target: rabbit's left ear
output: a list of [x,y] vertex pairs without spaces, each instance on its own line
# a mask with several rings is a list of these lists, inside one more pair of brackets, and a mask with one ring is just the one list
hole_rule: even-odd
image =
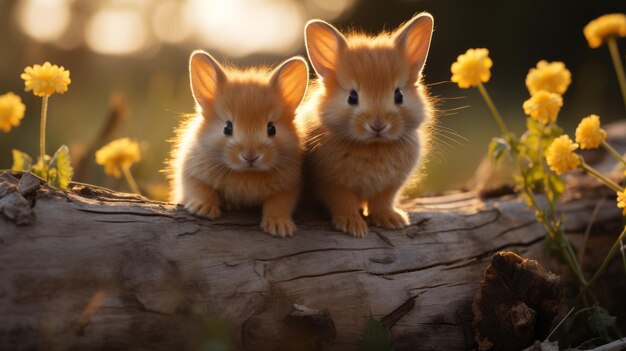
[[312,65],[317,74],[323,78],[330,74],[335,72],[338,59],[347,46],[347,40],[333,25],[318,19],[308,21],[305,27],[305,44],[308,55]]
[[423,68],[427,58],[432,37],[434,20],[429,13],[424,12],[417,15],[398,29],[394,35],[396,46],[403,51],[409,62],[417,78]]
[[[193,96],[199,106],[205,111],[209,111],[213,104],[217,95],[218,95],[221,87],[226,80],[226,76],[224,71],[220,64],[209,54],[201,50],[195,50],[190,57],[189,66],[190,79]],[[203,115],[206,117],[208,113]]]

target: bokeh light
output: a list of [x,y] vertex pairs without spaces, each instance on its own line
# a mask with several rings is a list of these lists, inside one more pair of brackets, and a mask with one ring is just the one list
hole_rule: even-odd
[[64,33],[68,27],[71,17],[69,5],[66,0],[22,0],[17,5],[15,9],[19,25],[23,32],[34,39],[43,42],[52,42],[59,39]]
[[307,0],[306,3],[307,6],[314,15],[318,17],[322,17],[328,20],[332,20],[340,15],[345,11],[351,8],[354,4],[356,0]]
[[[269,54],[284,55],[292,53],[302,48],[302,28],[307,19],[317,17],[328,20],[336,18],[354,6],[357,0],[166,0],[160,1],[138,0],[19,0],[15,7],[20,28],[30,37],[40,42],[51,43],[62,49],[74,49],[83,43],[94,52],[106,55],[124,55],[143,54],[163,44],[183,44],[190,48],[201,47],[208,50],[214,50],[231,57],[241,57],[257,54]],[[156,53],[156,49],[149,52]]]
[[152,18],[152,28],[157,39],[165,43],[179,43],[189,38],[189,35],[192,33],[193,25],[188,15],[187,8],[183,2],[175,0],[168,0],[159,3],[154,10]]
[[147,25],[144,19],[138,12],[127,9],[105,9],[98,12],[91,18],[87,24],[85,35],[87,44],[93,51],[104,54],[121,55],[130,54],[140,51],[146,47],[148,43]]
[[239,57],[249,55],[253,53],[284,53],[299,48],[298,42],[302,35],[302,29],[305,19],[300,6],[296,2],[288,0],[277,0],[273,1],[261,0],[236,0],[222,1],[190,0],[189,9],[193,15],[193,22],[196,26],[196,34],[205,46],[212,47],[226,53],[231,56]]

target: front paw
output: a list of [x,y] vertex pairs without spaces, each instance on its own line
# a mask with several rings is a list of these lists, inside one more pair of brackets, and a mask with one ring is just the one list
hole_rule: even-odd
[[365,236],[368,232],[368,228],[367,224],[363,218],[359,214],[359,216],[348,217],[344,216],[334,217],[333,222],[336,228],[355,237],[361,238]]
[[260,226],[263,230],[265,232],[274,236],[283,237],[292,236],[296,230],[296,226],[294,222],[289,218],[278,218],[274,217],[272,218],[264,218]]
[[187,210],[192,214],[197,216],[204,217],[211,219],[215,219],[221,216],[221,212],[218,206],[208,203],[196,200],[192,200],[187,202],[184,206],[186,210]]
[[406,212],[398,209],[392,209],[391,211],[383,213],[374,213],[370,214],[370,218],[375,226],[380,227],[387,229],[401,229],[410,224]]

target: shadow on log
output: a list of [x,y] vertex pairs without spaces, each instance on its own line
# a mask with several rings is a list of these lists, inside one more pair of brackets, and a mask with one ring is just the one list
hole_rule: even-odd
[[[236,349],[348,350],[358,348],[370,314],[390,329],[395,350],[459,350],[475,348],[471,304],[485,269],[495,252],[507,249],[538,260],[549,270],[562,275],[567,270],[547,251],[544,242],[546,233],[523,202],[512,195],[483,201],[470,192],[406,201],[402,207],[409,212],[412,225],[403,230],[387,231],[373,227],[365,239],[356,239],[334,231],[325,215],[316,213],[297,213],[299,229],[294,238],[280,239],[268,236],[258,228],[259,212],[229,212],[215,222],[194,217],[177,206],[89,186],[76,185],[71,191],[64,192],[43,186],[36,192],[35,223],[21,226],[0,215],[0,349],[193,349],[207,336],[206,318],[219,318],[229,322],[232,345]],[[561,208],[567,219],[565,230],[574,238],[583,236],[593,210],[605,193],[592,186],[586,194],[573,195]],[[596,219],[596,224],[621,226],[621,213],[612,201],[605,201]],[[17,180],[4,174],[3,186],[20,192]],[[607,239],[598,250],[593,232],[587,250],[604,252]],[[589,257],[584,265],[595,268],[599,262]]]

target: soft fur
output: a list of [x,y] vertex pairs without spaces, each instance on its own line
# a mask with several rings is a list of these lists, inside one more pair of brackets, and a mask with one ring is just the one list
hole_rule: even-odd
[[[268,233],[282,237],[292,235],[296,228],[291,216],[296,204],[301,184],[301,149],[294,122],[295,111],[305,93],[308,79],[308,68],[305,61],[298,57],[289,59],[273,71],[259,68],[245,70],[225,69],[206,52],[197,51],[192,54],[190,61],[190,74],[192,91],[197,104],[198,113],[180,125],[177,131],[170,163],[172,182],[172,200],[185,206],[193,214],[213,219],[220,216],[222,207],[229,209],[263,205],[262,229]],[[227,121],[231,121],[233,125],[233,136],[224,135],[224,128]],[[268,136],[267,128],[269,121],[275,125],[276,136]],[[259,156],[252,164],[244,158],[252,154]]]
[[[367,234],[368,227],[360,211],[366,212],[374,225],[390,229],[401,229],[409,223],[406,213],[394,207],[396,196],[420,162],[427,144],[427,125],[432,113],[431,103],[421,82],[421,72],[427,56],[433,29],[433,19],[428,13],[420,13],[393,33],[383,33],[373,37],[353,32],[345,36],[329,24],[320,20],[309,21],[305,30],[307,51],[311,62],[320,79],[310,87],[310,96],[298,112],[297,121],[305,144],[307,181],[312,182],[313,191],[329,210],[336,228],[357,237]],[[347,100],[351,90],[358,91],[358,105],[349,105]],[[404,95],[402,104],[394,103],[394,90],[399,87]],[[374,128],[385,128],[377,134]]]

